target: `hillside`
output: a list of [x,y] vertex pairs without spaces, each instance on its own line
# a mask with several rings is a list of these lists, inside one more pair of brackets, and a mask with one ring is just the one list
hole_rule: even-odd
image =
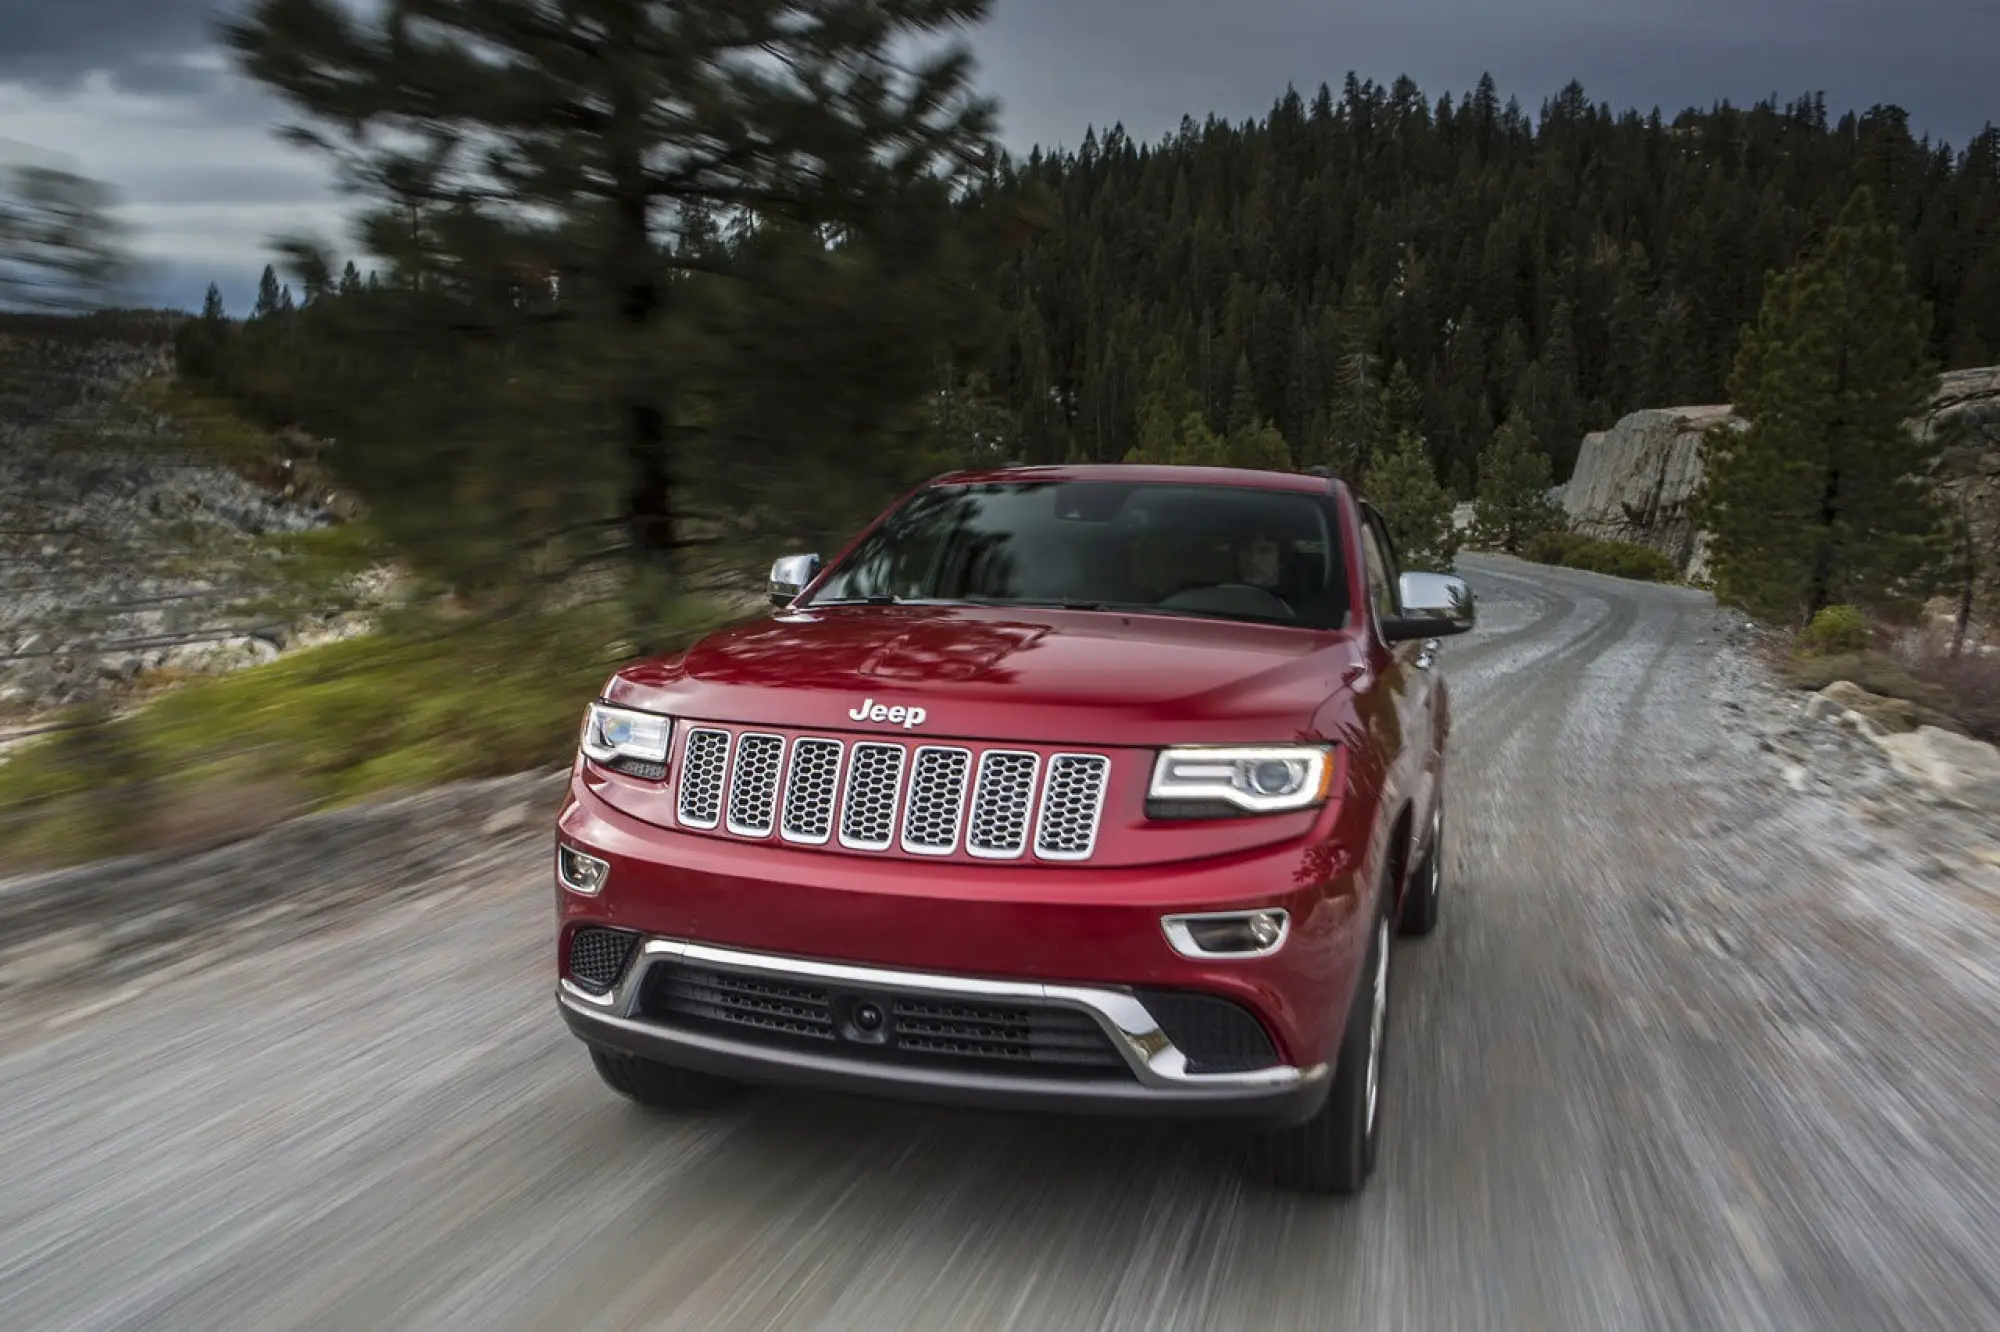
[[0,721],[20,725],[55,708],[122,699],[155,684],[273,659],[283,648],[351,633],[361,621],[342,612],[355,599],[333,584],[301,587],[298,555],[336,534],[339,497],[305,479],[311,468],[284,456],[283,441],[217,428],[225,418],[205,422],[173,388],[170,316],[124,316],[77,321],[19,320],[0,323]]
[[1379,389],[1406,373],[1396,396],[1430,445],[1442,479],[1468,498],[1477,451],[1512,407],[1526,411],[1563,482],[1584,435],[1648,405],[1721,402],[1740,330],[1755,318],[1767,274],[1791,264],[1824,230],[1857,185],[1868,185],[1903,239],[1916,294],[1931,306],[1930,353],[1950,369],[1987,364],[2000,355],[2000,129],[1957,148],[1913,136],[1896,107],[1839,115],[1818,99],[1688,111],[1674,118],[1594,104],[1573,84],[1530,115],[1485,82],[1464,98],[1351,79],[1339,93],[1286,94],[1260,122],[1189,121],[1161,143],[1141,144],[1117,129],[1088,137],[1077,152],[1033,156],[1019,170],[1034,207],[991,275],[995,348],[980,369],[993,400],[1018,422],[1021,457],[1117,459],[1139,442],[1145,400],[1187,383],[1214,431],[1247,414],[1275,423],[1299,463],[1350,463],[1379,425]]

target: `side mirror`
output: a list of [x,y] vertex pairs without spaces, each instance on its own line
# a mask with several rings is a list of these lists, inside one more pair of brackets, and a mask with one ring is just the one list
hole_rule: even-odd
[[1384,639],[1390,643],[1463,634],[1475,628],[1476,616],[1473,595],[1464,580],[1455,576],[1423,572],[1409,572],[1401,575],[1399,591],[1404,613],[1398,618],[1384,620],[1381,627]]
[[817,553],[784,556],[775,561],[771,569],[768,582],[768,596],[772,606],[787,607],[820,572],[821,558]]

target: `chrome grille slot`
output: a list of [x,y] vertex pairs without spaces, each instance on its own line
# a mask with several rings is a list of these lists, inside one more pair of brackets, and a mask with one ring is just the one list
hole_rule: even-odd
[[899,795],[908,751],[901,745],[881,742],[857,742],[853,748],[844,799],[841,808],[839,840],[844,848],[882,852],[892,845]]
[[948,855],[955,849],[959,835],[971,762],[971,751],[956,747],[922,746],[916,749],[904,819],[902,846],[906,852],[929,855]]
[[772,832],[785,744],[783,738],[772,734],[746,732],[739,736],[729,795],[727,817],[728,830],[737,836],[767,837]]
[[990,749],[980,757],[966,835],[966,851],[975,858],[1014,859],[1025,853],[1040,759],[1036,753]]
[[1078,861],[1087,859],[1093,852],[1104,800],[1110,761],[1101,755],[1059,754],[1050,757],[1037,828],[1035,843],[1038,857],[1053,860]]
[[835,798],[839,780],[843,746],[838,740],[806,736],[793,741],[791,761],[786,777],[780,827],[781,835],[788,841],[816,845],[825,844],[831,836],[835,817]]
[[725,774],[727,770],[731,736],[727,731],[710,728],[696,728],[689,731],[684,745],[679,783],[678,818],[684,826],[713,830],[720,823]]

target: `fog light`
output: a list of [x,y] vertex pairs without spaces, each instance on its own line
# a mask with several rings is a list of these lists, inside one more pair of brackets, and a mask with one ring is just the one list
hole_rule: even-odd
[[594,896],[601,892],[608,876],[609,864],[565,844],[557,847],[557,872],[559,881],[567,890],[581,895]]
[[1261,957],[1276,952],[1288,937],[1289,917],[1285,910],[1273,908],[1245,912],[1215,913],[1163,917],[1162,924],[1171,945],[1183,956],[1198,958],[1225,957]]

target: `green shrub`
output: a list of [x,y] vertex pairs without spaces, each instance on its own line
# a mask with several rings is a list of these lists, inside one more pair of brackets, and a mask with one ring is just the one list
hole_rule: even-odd
[[1681,572],[1672,560],[1657,550],[1632,543],[1594,538],[1568,531],[1549,531],[1536,534],[1523,544],[1522,557],[1534,562],[1650,582],[1675,582]]
[[[500,776],[562,762],[572,751],[583,708],[619,663],[630,622],[614,608],[601,605],[439,628],[413,621],[377,634],[302,651],[261,667],[184,684],[127,716],[78,715],[76,727],[27,743],[0,767],[0,865],[30,867],[58,865],[177,844],[193,809],[235,804],[242,825],[251,799],[263,802],[262,822],[382,794],[468,778]],[[662,646],[689,641],[727,617],[708,603],[682,602],[661,618]],[[238,836],[257,828],[231,825]]]
[[1591,540],[1582,543],[1570,551],[1564,563],[1568,566],[1635,580],[1655,582],[1673,582],[1679,578],[1680,572],[1676,564],[1664,554],[1652,548],[1627,542]]
[[1797,640],[1796,650],[1804,656],[1829,656],[1864,652],[1869,646],[1872,638],[1868,619],[1857,607],[1843,604],[1826,607],[1818,612]]
[[1587,539],[1579,534],[1561,530],[1551,530],[1533,534],[1524,544],[1521,552],[1522,558],[1537,563],[1559,566],[1565,564],[1570,552]]

